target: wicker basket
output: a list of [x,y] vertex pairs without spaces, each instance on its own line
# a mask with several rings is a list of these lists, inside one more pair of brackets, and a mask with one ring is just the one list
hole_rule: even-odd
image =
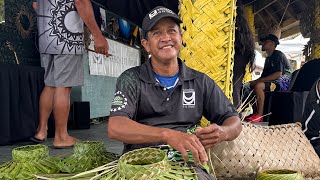
[[256,180],[266,180],[270,179],[275,180],[302,180],[304,179],[302,174],[298,171],[295,171],[286,169],[268,169],[258,172]]
[[58,165],[61,171],[65,173],[73,173],[87,171],[116,160],[119,159],[118,155],[117,155],[113,153],[107,152],[104,146],[104,143],[97,141],[80,141],[82,142],[77,142],[74,147],[74,154],[61,160],[59,164]]
[[49,157],[49,151],[47,146],[38,144],[39,145],[30,145],[18,147],[12,150],[12,160],[0,165],[0,180],[11,179],[36,179],[35,174],[54,174],[59,172],[59,169],[57,165],[61,158]]
[[161,150],[159,149],[146,148],[143,152],[142,150],[131,151],[123,155],[119,160],[118,166],[119,170],[120,176],[124,177],[127,179],[129,179],[133,177],[139,177],[139,179],[143,177],[144,175],[148,175],[149,178],[153,178],[158,176],[164,173],[169,170],[170,167],[167,158],[166,154]]
[[301,129],[301,123],[272,126],[260,126],[247,123],[243,123],[243,129],[238,138],[233,141],[223,142],[214,147],[209,150],[216,175],[219,178],[237,178],[242,179],[256,176],[257,171],[264,169],[276,168],[297,170],[303,173],[306,178],[313,178],[320,177],[320,160],[309,141],[305,136]]

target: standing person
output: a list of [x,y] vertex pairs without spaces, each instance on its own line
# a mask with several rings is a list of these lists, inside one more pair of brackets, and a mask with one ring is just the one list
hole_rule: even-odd
[[82,60],[84,51],[84,22],[91,32],[93,36],[95,44],[95,51],[98,53],[108,55],[109,46],[105,38],[99,28],[95,20],[92,5],[90,0],[49,0],[47,1],[40,0],[33,2],[33,6],[36,10],[37,14],[39,41],[39,49],[41,56],[41,64],[45,71],[44,79],[45,85],[40,97],[40,115],[39,125],[36,134],[30,140],[40,143],[44,142],[47,136],[48,122],[49,115],[53,112],[55,123],[55,134],[53,143],[53,147],[60,148],[72,147],[77,140],[68,134],[67,129],[67,124],[70,107],[70,98],[71,88],[75,86],[79,86],[83,85],[83,64]]
[[250,88],[254,90],[257,98],[257,111],[251,116],[246,118],[247,121],[252,122],[259,122],[263,121],[263,117],[261,117],[263,114],[264,103],[265,97],[264,91],[284,91],[288,88],[291,78],[292,70],[288,61],[285,55],[280,51],[275,49],[279,43],[278,37],[272,34],[268,34],[266,37],[259,39],[262,43],[262,51],[266,51],[268,56],[265,61],[264,68],[261,77],[256,80],[249,82]]
[[254,38],[253,34],[246,19],[245,18],[242,5],[241,5],[237,7],[236,25],[235,36],[235,52],[234,61],[233,74],[234,72],[233,79],[233,101],[235,106],[237,107],[240,105],[241,101],[241,88],[243,84],[243,79],[244,77],[247,64],[249,64],[250,70],[251,73],[254,70],[255,52]]
[[[107,130],[109,138],[118,140],[124,143],[124,152],[139,148],[163,144],[167,144],[182,154],[184,160],[188,160],[187,149],[191,152],[193,156],[195,164],[205,163],[208,159],[205,149],[209,148],[222,141],[229,141],[234,139],[240,134],[242,127],[237,113],[235,108],[215,82],[206,75],[190,68],[186,66],[178,56],[182,43],[182,35],[178,26],[182,22],[178,16],[172,11],[164,7],[158,6],[152,10],[144,17],[142,26],[143,36],[141,42],[146,51],[151,55],[150,59],[140,66],[132,68],[124,72],[117,80],[116,91],[112,105]],[[187,128],[200,122],[202,115],[206,117],[212,124],[205,128],[197,129],[195,134],[187,134]],[[194,169],[198,172],[199,179],[211,179],[213,178],[198,166]]]

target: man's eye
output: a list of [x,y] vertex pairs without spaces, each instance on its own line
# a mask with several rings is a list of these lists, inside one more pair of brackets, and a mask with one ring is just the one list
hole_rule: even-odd
[[177,31],[174,29],[170,29],[169,32],[171,33],[175,33]]
[[160,33],[161,32],[157,31],[152,34],[155,36],[156,36],[160,34]]

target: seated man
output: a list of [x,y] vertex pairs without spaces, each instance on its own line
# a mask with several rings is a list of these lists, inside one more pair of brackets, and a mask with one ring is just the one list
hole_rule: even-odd
[[253,89],[257,99],[257,109],[255,113],[251,116],[245,119],[250,122],[259,122],[263,121],[263,117],[261,117],[263,114],[264,103],[265,97],[264,91],[283,91],[287,90],[290,82],[292,70],[288,61],[285,55],[280,51],[275,48],[279,45],[279,41],[276,35],[270,34],[265,37],[260,39],[262,43],[262,51],[266,51],[268,56],[265,61],[264,68],[261,77],[244,85],[247,92]]
[[[242,128],[238,114],[235,108],[215,82],[206,75],[188,67],[178,58],[179,50],[182,44],[182,35],[178,26],[182,22],[174,12],[166,8],[158,6],[152,10],[144,17],[142,25],[142,38],[141,42],[147,52],[151,55],[150,59],[140,66],[132,68],[124,72],[117,80],[116,91],[112,105],[107,130],[109,138],[118,140],[124,143],[124,152],[139,148],[164,144],[170,145],[174,149],[181,153],[185,161],[189,160],[187,150],[192,153],[195,164],[204,163],[209,160],[205,150],[222,141],[229,141],[235,139],[240,133]],[[203,114],[212,124],[205,128],[197,129],[195,134],[187,134],[187,129],[195,124],[199,123]],[[213,178],[202,169],[196,166],[195,169],[201,179],[211,179]]]
[[310,141],[319,157],[320,157],[320,79],[318,79],[311,89],[308,95],[305,105],[305,107],[302,119],[303,131],[306,135],[307,137]]

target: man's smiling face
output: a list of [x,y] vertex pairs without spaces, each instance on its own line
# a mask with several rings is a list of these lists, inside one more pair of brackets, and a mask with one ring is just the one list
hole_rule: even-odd
[[178,54],[182,44],[182,37],[181,33],[177,24],[173,19],[169,18],[164,18],[160,20],[159,20],[155,25],[147,34],[147,39],[142,39],[142,44],[146,50],[151,56],[152,59],[163,62],[164,63],[172,60],[176,60],[178,56]]

